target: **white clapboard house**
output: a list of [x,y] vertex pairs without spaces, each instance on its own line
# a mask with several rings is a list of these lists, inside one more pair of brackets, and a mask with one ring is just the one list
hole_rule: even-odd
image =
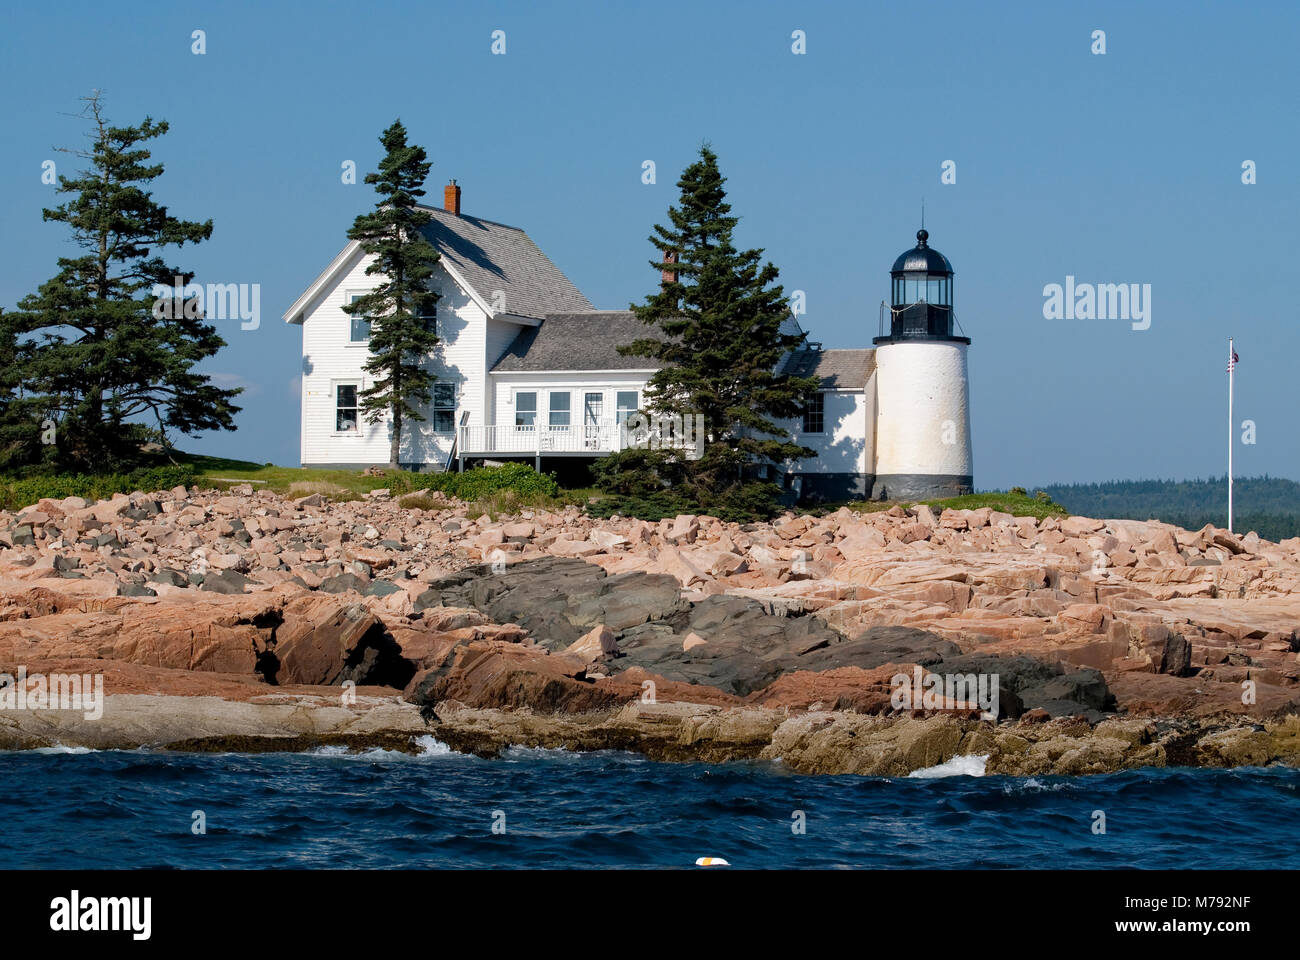
[[[521,229],[461,213],[461,188],[453,182],[445,188],[443,209],[432,208],[425,235],[441,256],[432,283],[440,295],[436,321],[440,345],[427,362],[438,378],[424,421],[404,423],[401,464],[416,470],[456,469],[483,461],[525,460],[553,470],[559,458],[597,458],[618,450],[628,437],[621,425],[641,407],[645,385],[655,369],[650,360],[620,355],[617,348],[650,332],[630,311],[597,310]],[[965,338],[944,337],[943,375],[961,380],[945,386],[942,413],[956,417],[961,440],[957,456],[939,446],[939,456],[928,456],[904,429],[891,435],[890,489],[881,487],[876,452],[878,425],[877,369],[883,340],[906,352],[927,346],[934,333],[906,335],[897,318],[890,336],[879,337],[875,349],[822,350],[814,343],[782,360],[790,371],[822,378],[819,398],[800,420],[786,425],[797,441],[816,451],[816,456],[785,467],[784,485],[801,493],[837,499],[875,494],[908,497],[902,486],[970,487],[969,434],[965,393]],[[304,466],[356,468],[388,462],[391,425],[360,417],[358,397],[370,382],[362,367],[367,357],[368,322],[344,313],[342,306],[375,286],[365,270],[371,260],[354,240],[346,246],[283,315],[286,322],[302,325],[301,461]],[[929,357],[901,357],[898,417],[933,417],[934,398],[910,396],[908,385]]]

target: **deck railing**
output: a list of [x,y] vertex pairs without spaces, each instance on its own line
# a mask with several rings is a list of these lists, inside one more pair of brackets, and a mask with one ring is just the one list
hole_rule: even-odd
[[515,426],[509,425],[463,425],[458,427],[455,450],[458,458],[496,454],[541,456],[555,454],[602,456],[629,448],[669,448],[685,450],[688,458],[699,457],[703,448],[703,416],[653,418],[637,412],[624,423],[605,422],[600,424]]
[[536,426],[485,425],[458,427],[458,451],[463,455],[492,454],[542,455],[547,453],[606,454],[619,450],[622,431],[614,424],[598,425]]

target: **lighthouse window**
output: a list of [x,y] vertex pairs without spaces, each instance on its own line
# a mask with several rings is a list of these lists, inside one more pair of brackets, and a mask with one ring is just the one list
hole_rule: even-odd
[[824,414],[824,407],[825,393],[817,392],[805,410],[803,417],[803,433],[825,433]]
[[941,304],[945,303],[943,292],[944,281],[940,278],[930,278],[927,283],[927,294],[926,299],[928,303],[935,304]]

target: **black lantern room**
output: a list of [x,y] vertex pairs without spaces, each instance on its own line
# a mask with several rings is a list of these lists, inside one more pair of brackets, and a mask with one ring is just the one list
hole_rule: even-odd
[[970,342],[969,338],[954,335],[955,322],[953,311],[953,284],[954,272],[950,262],[944,255],[928,246],[928,232],[923,228],[916,233],[917,245],[897,258],[891,270],[891,298],[888,334],[882,321],[881,335],[873,339],[876,344],[923,340]]

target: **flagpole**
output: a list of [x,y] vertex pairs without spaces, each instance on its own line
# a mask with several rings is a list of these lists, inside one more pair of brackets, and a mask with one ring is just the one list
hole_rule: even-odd
[[1233,340],[1230,336],[1229,341],[1228,371],[1229,375],[1228,430],[1228,470],[1227,477],[1228,499],[1228,514],[1227,529],[1230,534],[1233,530],[1233,413],[1234,359]]

